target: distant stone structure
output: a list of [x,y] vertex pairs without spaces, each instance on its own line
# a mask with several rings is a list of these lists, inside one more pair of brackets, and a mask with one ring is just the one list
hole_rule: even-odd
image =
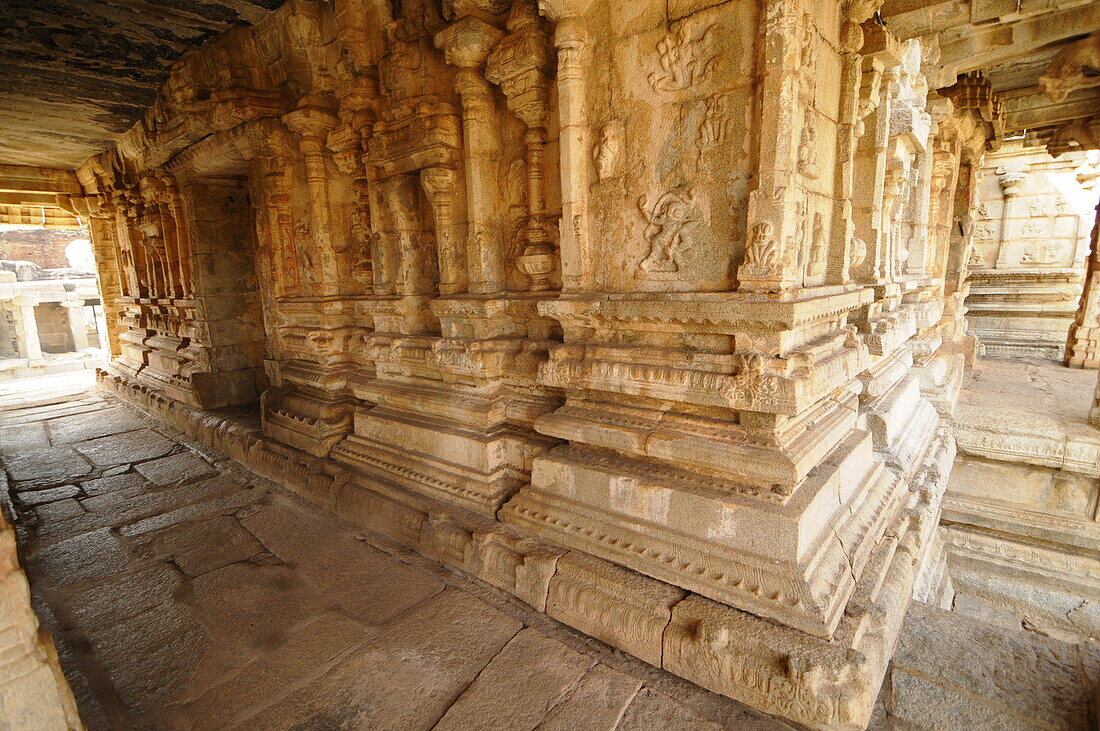
[[1013,142],[985,156],[973,229],[973,248],[969,263],[970,293],[965,302],[970,330],[978,337],[987,356],[1035,356],[1062,360],[1068,333],[1077,311],[1084,283],[1100,186],[1096,186],[1100,163],[1096,152],[1074,151],[1053,158],[1044,150]]

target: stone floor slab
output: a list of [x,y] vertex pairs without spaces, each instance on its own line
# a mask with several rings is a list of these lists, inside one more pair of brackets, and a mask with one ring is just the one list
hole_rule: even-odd
[[[393,621],[328,673],[243,723],[240,728],[264,729],[285,728],[353,728],[410,731],[431,728],[500,650],[520,629],[522,624],[462,591],[448,589]],[[394,687],[404,689],[394,694]]]
[[46,421],[50,442],[55,445],[79,442],[143,428],[147,426],[145,421],[133,411],[124,407],[117,407],[98,410],[94,419],[89,419],[83,414],[60,416]]
[[50,446],[45,424],[32,422],[27,424],[0,426],[0,455],[16,455]]
[[592,731],[612,731],[617,728],[623,715],[642,685],[638,679],[599,663],[589,670],[565,699],[551,710],[538,726],[539,731],[574,731],[580,723]]
[[197,480],[209,476],[216,471],[208,462],[189,451],[181,453],[155,459],[139,464],[134,468],[135,472],[154,484],[164,486]]
[[34,574],[45,579],[50,587],[59,588],[75,585],[91,580],[100,579],[125,571],[128,567],[128,558],[124,548],[113,533],[105,527],[42,549],[33,558]]
[[56,446],[4,457],[4,465],[11,478],[17,482],[14,488],[17,492],[53,487],[83,476],[92,471],[92,465],[78,452],[69,446]]
[[106,436],[75,444],[74,447],[97,466],[104,467],[130,462],[138,462],[164,456],[176,448],[176,444],[150,429],[139,430]]
[[111,475],[84,481],[81,485],[82,491],[89,497],[97,496],[116,491],[140,487],[146,484],[146,480],[140,475],[134,472],[129,472],[124,474]]
[[535,728],[550,711],[561,702],[593,665],[593,660],[532,629],[525,629],[515,636],[489,664],[451,707],[435,727],[435,731],[460,731],[473,728],[491,728],[500,731],[525,731]]
[[443,589],[443,582],[421,570],[394,561],[376,549],[352,537],[348,532],[338,530],[334,521],[294,504],[278,501],[254,515],[242,519],[242,525],[279,557],[304,569],[309,581],[348,612],[368,623],[381,624]]
[[42,490],[28,491],[20,493],[19,498],[19,502],[24,505],[34,506],[74,497],[80,494],[80,489],[74,485],[67,485],[59,487]]
[[157,557],[170,557],[181,570],[190,576],[197,576],[247,559],[264,550],[263,546],[231,516],[218,516],[213,518],[160,533],[149,542],[147,549]]
[[[325,613],[311,622],[300,625],[287,635],[284,641],[209,687],[203,687],[199,696],[169,713],[167,723],[171,728],[228,728],[243,719],[258,713],[291,691],[326,671],[347,652],[367,640],[378,629],[366,626],[339,614]],[[200,678],[189,690],[188,695],[203,683]]]

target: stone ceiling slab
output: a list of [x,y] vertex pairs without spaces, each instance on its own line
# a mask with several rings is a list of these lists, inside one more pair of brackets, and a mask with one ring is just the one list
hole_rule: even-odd
[[234,25],[256,23],[283,0],[84,0],[6,0],[0,4],[0,121],[0,163],[73,169],[90,156],[101,151],[132,125],[152,102],[174,59]]

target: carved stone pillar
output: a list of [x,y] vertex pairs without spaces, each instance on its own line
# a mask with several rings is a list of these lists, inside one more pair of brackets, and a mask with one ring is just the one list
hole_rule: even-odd
[[1095,390],[1094,391],[1093,398],[1088,417],[1089,423],[1100,428],[1100,372],[1098,372],[1098,382]]
[[393,228],[393,234],[397,256],[395,290],[401,301],[400,309],[405,321],[404,328],[409,332],[425,332],[430,329],[426,319],[428,302],[435,294],[436,265],[423,230],[418,202],[419,178],[418,174],[398,174],[387,179],[383,185],[383,197]]
[[546,127],[550,111],[549,102],[550,77],[553,72],[550,33],[545,20],[539,16],[535,0],[515,0],[507,21],[509,33],[501,40],[488,58],[486,72],[487,79],[499,85],[507,98],[508,106],[528,128],[524,140],[527,150],[527,197],[528,215],[525,233],[525,247],[519,259],[520,268],[530,277],[532,291],[553,289],[552,276],[558,264],[546,211],[545,176]]
[[557,74],[560,140],[560,167],[562,214],[559,243],[563,292],[586,291],[590,285],[590,246],[588,205],[590,169],[589,148],[589,127],[586,114],[586,69],[590,55],[585,16],[592,0],[539,0],[539,8],[542,14],[556,23],[552,41],[558,52]]
[[1010,248],[1005,245],[1008,238],[1008,232],[1009,220],[1015,215],[1014,204],[1023,182],[1027,176],[1027,169],[1002,169],[997,173],[1003,196],[1003,205],[998,238],[998,250],[996,262],[996,268],[1003,268],[1010,265],[1009,257]]
[[456,198],[458,193],[457,173],[452,169],[444,167],[429,167],[421,171],[420,180],[431,206],[435,224],[435,237],[439,276],[438,290],[441,295],[459,294],[467,290],[466,251],[457,234]]
[[[1092,230],[1092,245],[1087,264],[1086,280],[1077,313],[1068,335],[1064,361],[1067,366],[1081,368],[1100,368],[1100,205],[1097,205],[1096,222]],[[1098,410],[1095,404],[1089,420]]]
[[796,187],[791,183],[801,175],[815,176],[805,152],[817,155],[816,134],[810,131],[816,123],[813,108],[805,108],[800,99],[801,52],[804,46],[803,16],[804,10],[802,0],[767,0],[762,11],[764,37],[761,42],[766,54],[759,94],[762,99],[757,187],[749,196],[747,232],[748,237],[743,261],[738,269],[739,289],[748,292],[773,292],[788,291],[801,284],[799,266],[801,239],[797,231],[805,216],[801,215]]
[[10,300],[15,307],[16,331],[16,338],[18,347],[19,357],[34,361],[42,360],[43,354],[38,333],[35,309],[38,303],[34,297],[29,295],[21,295]]
[[299,145],[305,160],[306,175],[310,194],[310,212],[312,247],[315,253],[314,270],[314,284],[317,289],[313,294],[324,296],[336,295],[339,291],[340,272],[331,239],[328,185],[329,176],[326,167],[327,150],[326,146],[327,134],[339,124],[339,119],[311,99],[294,112],[283,116],[283,121],[290,130],[300,135]]
[[82,299],[65,300],[61,305],[65,308],[74,351],[83,351],[89,349],[89,343],[86,323],[83,310],[85,303]]
[[472,16],[466,16],[435,35],[435,45],[444,50],[447,63],[457,67],[456,85],[462,104],[464,163],[468,222],[466,253],[470,279],[469,290],[474,293],[496,293],[505,287],[505,265],[498,222],[494,219],[498,212],[498,197],[492,193],[498,190],[497,159],[500,155],[499,122],[491,85],[483,76],[485,65],[492,47],[504,36],[502,31]]

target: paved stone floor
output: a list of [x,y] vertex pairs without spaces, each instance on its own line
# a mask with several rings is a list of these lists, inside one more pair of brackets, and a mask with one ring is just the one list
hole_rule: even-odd
[[1097,380],[1097,371],[1066,367],[1058,361],[1037,358],[1009,360],[982,358],[966,374],[959,404],[1034,412],[1070,423],[1087,424],[1087,418]]
[[383,539],[346,527],[316,508],[109,397],[92,393],[0,414],[0,445],[11,501],[39,615],[56,642],[88,728],[224,729],[772,729],[786,726],[630,658]]

